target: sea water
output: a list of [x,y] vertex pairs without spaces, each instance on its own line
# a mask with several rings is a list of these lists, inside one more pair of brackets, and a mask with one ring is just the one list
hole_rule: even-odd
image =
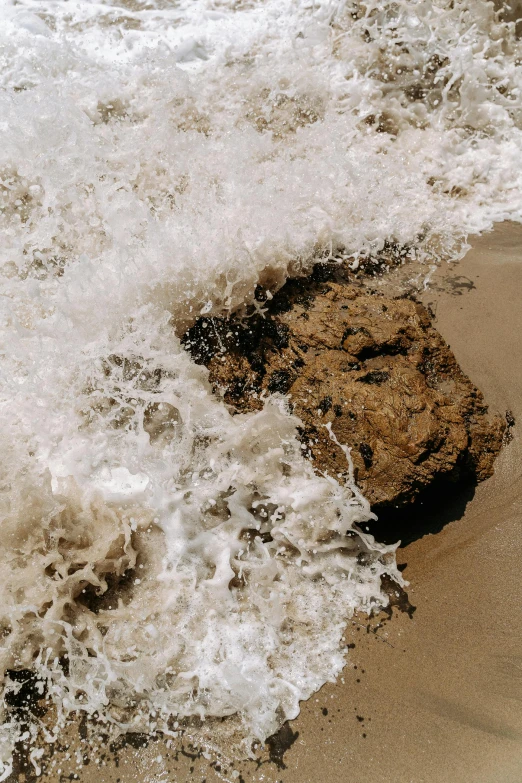
[[85,712],[121,730],[172,731],[180,719],[234,716],[246,750],[298,714],[299,703],[340,672],[345,662],[342,631],[354,611],[370,611],[387,603],[380,582],[385,573],[400,583],[392,548],[379,545],[358,526],[373,514],[352,479],[348,444],[331,443],[346,453],[345,476],[318,475],[303,455],[295,419],[282,396],[267,397],[263,411],[233,416],[180,344],[180,336],[201,315],[223,315],[253,304],[257,284],[274,293],[289,276],[307,274],[318,261],[376,256],[390,248],[403,257],[433,263],[463,255],[468,233],[486,230],[497,220],[522,218],[522,53],[514,11],[479,0],[393,0],[3,0],[0,5],[0,443],[0,719],[1,780],[10,772],[12,749],[20,734],[36,742],[39,726],[20,727],[7,698],[19,686],[6,672],[30,668],[54,705],[57,731],[71,712]]

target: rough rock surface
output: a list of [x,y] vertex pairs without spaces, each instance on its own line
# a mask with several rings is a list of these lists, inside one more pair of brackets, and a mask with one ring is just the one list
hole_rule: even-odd
[[328,267],[319,268],[311,279],[289,281],[274,298],[259,290],[258,299],[265,312],[248,318],[202,319],[185,335],[185,344],[196,360],[209,366],[211,383],[238,412],[261,408],[265,394],[276,391],[289,396],[294,412],[303,420],[302,441],[318,469],[337,476],[346,473],[347,463],[342,449],[331,440],[325,426],[329,421],[339,442],[351,446],[356,480],[373,507],[400,506],[412,501],[425,487],[442,478],[454,481],[467,477],[482,480],[492,473],[494,459],[501,446],[506,422],[499,416],[489,415],[482,394],[461,371],[449,347],[432,325],[428,310],[410,298],[388,298]]

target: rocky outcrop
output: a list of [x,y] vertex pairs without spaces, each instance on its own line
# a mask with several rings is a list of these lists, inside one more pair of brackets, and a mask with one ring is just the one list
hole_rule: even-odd
[[267,393],[279,392],[288,395],[295,414],[303,421],[301,436],[304,448],[319,470],[338,476],[348,470],[342,449],[331,440],[326,425],[329,421],[339,443],[351,446],[356,480],[373,507],[400,506],[409,503],[424,489],[440,478],[455,481],[465,477],[481,480],[492,474],[494,459],[501,446],[506,424],[501,417],[489,414],[481,393],[459,367],[448,345],[433,326],[427,309],[411,298],[389,298],[328,267],[319,267],[311,279],[289,281],[271,301],[264,291],[258,291],[259,307],[265,310],[248,318],[200,319],[185,337],[185,344],[196,360],[209,366],[211,383],[238,412],[260,408]]

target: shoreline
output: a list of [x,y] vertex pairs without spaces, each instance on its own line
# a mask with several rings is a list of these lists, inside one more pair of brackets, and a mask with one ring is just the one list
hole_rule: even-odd
[[[522,661],[516,630],[522,620],[522,585],[518,572],[518,552],[522,545],[522,441],[519,431],[522,420],[522,351],[518,338],[522,325],[518,294],[522,284],[522,225],[500,224],[490,233],[476,240],[463,261],[437,268],[428,289],[419,298],[435,312],[434,324],[449,344],[463,370],[481,390],[493,411],[512,411],[516,421],[512,440],[497,457],[494,476],[459,498],[444,514],[451,522],[434,535],[426,534],[398,550],[397,558],[409,583],[408,597],[416,612],[394,612],[393,621],[371,626],[354,618],[347,627],[346,641],[355,646],[337,683],[326,686],[301,706],[301,715],[291,723],[283,746],[271,754],[280,764],[242,762],[234,766],[237,776],[203,759],[180,753],[175,760],[162,741],[149,741],[145,748],[129,742],[115,754],[108,752],[102,769],[92,764],[77,770],[84,783],[165,783],[169,781],[237,780],[246,783],[315,783],[319,780],[365,783],[447,783],[454,780],[465,783],[519,783],[522,766]],[[72,726],[70,754],[80,747]],[[41,779],[62,780],[54,774]]]
[[[519,553],[522,547],[522,443],[519,424],[522,420],[522,350],[518,336],[522,328],[522,309],[518,298],[522,283],[522,225],[499,224],[493,232],[473,241],[471,250],[461,262],[438,268],[429,287],[420,298],[436,312],[434,324],[448,342],[464,372],[478,385],[491,408],[502,413],[511,409],[516,420],[512,438],[497,458],[494,476],[476,487],[472,498],[464,499],[465,509],[454,508],[455,519],[434,535],[426,535],[398,551],[398,562],[405,567],[409,599],[417,608],[412,620],[402,613],[386,626],[381,642],[370,634],[353,650],[352,661],[343,672],[346,683],[323,689],[321,701],[342,705],[342,719],[330,727],[329,736],[313,750],[304,750],[311,740],[314,710],[311,704],[304,705],[299,722],[305,727],[300,764],[307,774],[287,774],[283,781],[310,783],[322,772],[332,781],[341,781],[347,769],[358,783],[422,783],[469,783],[519,783],[522,766],[522,655],[516,631],[522,620],[522,584],[519,574]],[[343,719],[349,714],[350,698],[362,716],[372,718],[365,738]],[[465,285],[455,290],[455,276]],[[295,754],[288,753],[289,768]],[[354,676],[364,667],[365,676]]]

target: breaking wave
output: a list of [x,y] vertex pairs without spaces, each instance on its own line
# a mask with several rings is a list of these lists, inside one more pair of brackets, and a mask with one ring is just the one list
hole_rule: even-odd
[[193,363],[178,340],[200,314],[221,315],[255,303],[256,285],[276,291],[290,275],[307,274],[318,260],[376,255],[393,245],[405,256],[432,262],[461,256],[469,233],[483,231],[500,219],[522,219],[522,155],[521,47],[513,14],[480,0],[122,0],[115,2],[22,0],[2,3],[0,39],[0,204],[1,249],[0,500],[1,518],[0,665],[3,699],[0,747],[4,780],[21,730],[5,697],[18,687],[9,670],[34,669],[62,719],[75,710],[95,715],[121,729],[174,731],[175,721],[188,716],[237,716],[247,749],[298,713],[300,703],[344,667],[343,629],[350,614],[386,604],[380,578],[387,573],[400,583],[392,552],[359,529],[373,514],[352,480],[348,448],[346,476],[317,475],[301,452],[296,420],[276,394],[259,413],[234,416],[211,391],[205,370]]

